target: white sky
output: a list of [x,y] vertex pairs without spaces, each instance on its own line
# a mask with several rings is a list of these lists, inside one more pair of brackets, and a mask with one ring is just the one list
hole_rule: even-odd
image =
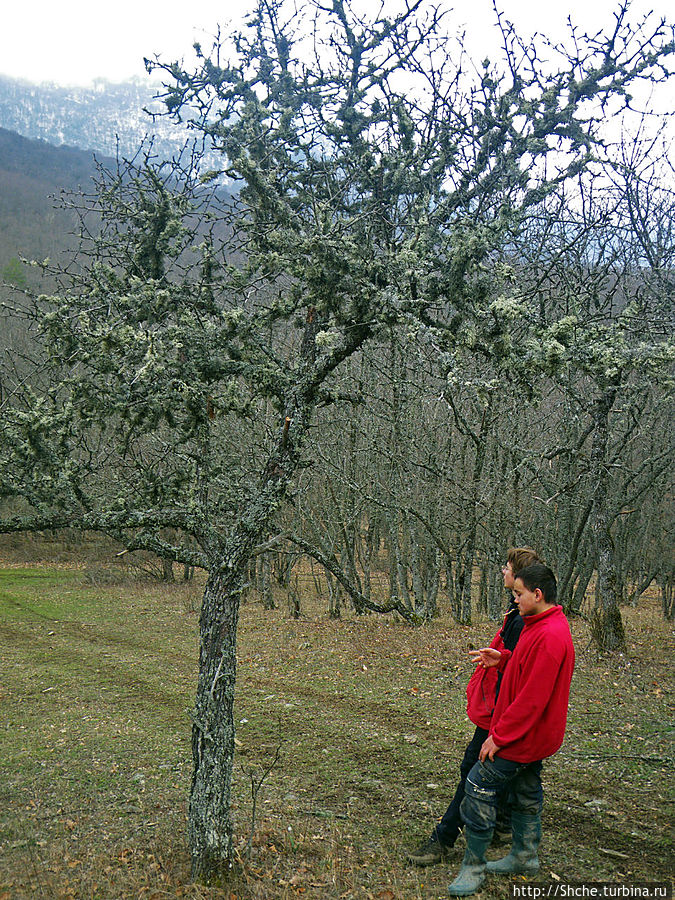
[[[184,58],[189,62],[193,42],[200,39],[206,51],[219,22],[224,28],[230,20],[241,19],[254,0],[115,0],[111,3],[81,0],[10,0],[3,8],[0,27],[0,74],[36,82],[51,81],[63,84],[89,84],[96,76],[119,82],[134,75],[145,77],[142,58],[157,53],[165,60]],[[526,35],[539,31],[551,37],[561,36],[568,14],[582,29],[594,32],[612,21],[612,12],[619,5],[617,0],[514,0],[500,0],[499,5],[510,20]],[[451,21],[466,28],[470,47],[475,47],[478,59],[487,56],[494,38],[492,0],[446,0],[452,8]],[[631,19],[653,9],[671,22],[675,21],[674,0],[633,0]],[[357,0],[359,10],[375,4],[375,0]]]

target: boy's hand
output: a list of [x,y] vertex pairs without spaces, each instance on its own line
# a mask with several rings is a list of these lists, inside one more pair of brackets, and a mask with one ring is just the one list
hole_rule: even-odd
[[484,742],[479,753],[479,761],[484,762],[486,758],[491,761],[494,759],[495,754],[499,751],[500,747],[495,742],[491,735],[488,735],[488,737]]
[[469,652],[475,662],[480,666],[484,668],[487,668],[499,665],[500,660],[502,655],[501,652],[493,648],[483,648]]

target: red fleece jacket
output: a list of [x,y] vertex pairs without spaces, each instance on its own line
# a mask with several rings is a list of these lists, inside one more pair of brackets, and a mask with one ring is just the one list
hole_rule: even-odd
[[524,617],[524,626],[514,653],[503,651],[500,668],[505,666],[499,694],[492,719],[490,734],[500,749],[497,754],[505,759],[525,763],[541,760],[554,754],[562,744],[566,725],[570,686],[574,665],[574,649],[568,623],[561,606],[554,606],[536,615]]
[[[490,727],[495,706],[499,671],[497,667],[484,668],[477,666],[468,682],[466,691],[467,699],[467,716],[473,724],[487,731]],[[501,628],[494,637],[489,646],[503,653],[505,649]]]

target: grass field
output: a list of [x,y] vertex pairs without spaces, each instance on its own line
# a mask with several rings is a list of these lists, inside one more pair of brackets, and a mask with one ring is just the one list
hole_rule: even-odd
[[[186,800],[190,781],[189,716],[196,680],[198,585],[162,585],[119,574],[108,577],[69,565],[20,566],[7,563],[0,568],[0,898],[186,898],[360,900],[426,900],[445,896],[445,887],[458,868],[461,851],[445,865],[423,870],[407,866],[405,857],[442,813],[454,788],[457,764],[472,729],[464,713],[464,688],[472,667],[465,651],[492,638],[496,624],[485,621],[463,629],[444,616],[419,629],[375,616],[329,620],[326,602],[304,602],[302,618],[292,619],[285,608],[267,611],[251,600],[242,607],[239,647],[236,784],[237,862],[227,891],[191,885],[186,844]],[[572,622],[578,657],[566,745],[546,766],[542,870],[535,880],[635,882],[672,880],[673,745],[672,741],[673,631],[653,600],[625,613],[630,650],[626,656],[599,656],[591,647],[586,623]],[[491,876],[481,898],[507,898],[509,880]],[[252,786],[271,767],[257,796],[256,819],[252,830]]]

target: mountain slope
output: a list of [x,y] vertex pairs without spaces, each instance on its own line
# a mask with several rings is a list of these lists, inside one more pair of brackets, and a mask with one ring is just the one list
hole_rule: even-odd
[[14,257],[42,258],[55,255],[69,246],[69,235],[77,222],[74,212],[58,208],[58,198],[63,190],[89,189],[95,169],[93,153],[72,148],[51,146],[43,141],[31,140],[0,127],[0,272]]

